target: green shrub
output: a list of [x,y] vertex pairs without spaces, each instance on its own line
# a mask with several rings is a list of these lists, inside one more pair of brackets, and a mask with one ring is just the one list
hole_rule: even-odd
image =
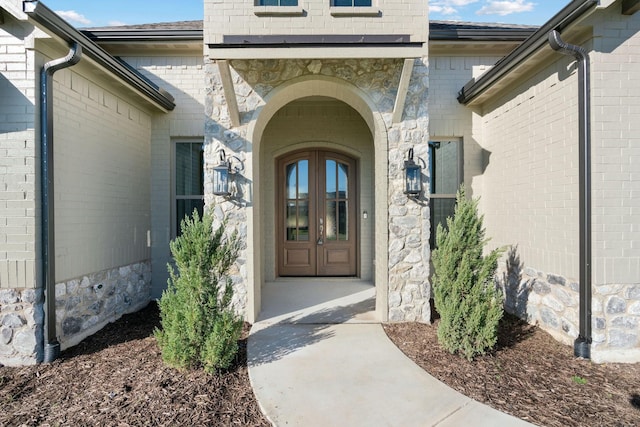
[[496,248],[483,258],[483,247],[487,242],[482,217],[478,215],[477,200],[470,200],[465,197],[464,186],[457,192],[457,201],[454,216],[447,219],[447,230],[439,224],[436,237],[437,248],[433,252],[434,278],[433,276],[435,306],[441,317],[438,328],[438,339],[443,348],[452,353],[460,353],[470,360],[492,348],[497,341],[497,330],[499,321],[503,315],[502,293],[495,287],[493,279],[502,250]]
[[229,368],[237,352],[243,323],[241,317],[236,314],[231,305],[233,294],[232,282],[227,273],[237,258],[239,249],[237,235],[226,236],[224,223],[212,232],[213,218],[211,214],[205,212],[201,220],[195,209],[191,218],[185,218],[181,223],[182,234],[169,244],[177,270],[169,263],[168,267],[170,276],[167,289],[163,293],[159,303],[162,329],[156,329],[155,334],[165,363],[181,369],[202,366],[206,372],[212,373],[219,369]]

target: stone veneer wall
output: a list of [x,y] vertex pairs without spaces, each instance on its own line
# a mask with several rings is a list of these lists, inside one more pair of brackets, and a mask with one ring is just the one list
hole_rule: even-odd
[[147,261],[102,271],[56,284],[56,316],[58,339],[63,349],[75,345],[88,336],[98,331],[108,323],[115,321],[124,314],[137,311],[145,307],[150,302],[151,286],[151,268],[150,261]]
[[[206,60],[207,85],[205,139],[205,203],[209,206],[216,202],[215,214],[218,220],[227,219],[229,227],[238,231],[241,239],[247,243],[247,208],[252,206],[252,181],[259,179],[250,169],[244,171],[235,199],[228,200],[212,195],[212,168],[218,164],[217,151],[223,147],[228,156],[236,156],[250,166],[252,157],[260,154],[252,151],[256,144],[247,133],[248,125],[257,118],[266,98],[277,87],[304,77],[330,78],[340,91],[343,85],[365,93],[375,107],[372,113],[382,118],[388,141],[375,141],[377,154],[382,143],[388,165],[387,192],[389,223],[386,229],[376,229],[376,235],[388,233],[388,247],[381,248],[376,241],[376,250],[388,251],[388,319],[394,321],[430,321],[429,248],[429,209],[425,199],[419,201],[409,200],[403,193],[403,162],[409,149],[413,146],[416,159],[428,160],[428,61],[424,58],[415,61],[407,96],[403,118],[400,123],[392,124],[392,113],[403,62],[395,59],[371,59],[325,60],[312,59],[270,60],[231,60],[231,71],[241,119],[241,125],[232,129],[216,61]],[[236,294],[234,304],[242,312],[247,306],[248,283],[247,260],[249,254],[245,243],[232,273]],[[261,242],[254,242],[256,252],[270,249],[261,247]],[[312,93],[300,96],[319,95],[339,97],[331,93]]]
[[[150,300],[151,284],[150,261],[146,261],[95,273],[56,284],[56,315],[58,339],[63,349],[75,345],[88,336],[98,331],[108,323],[116,320],[124,314],[136,311],[147,305]],[[18,366],[36,363],[42,355],[42,328],[44,317],[42,289],[13,290],[0,290],[0,355],[4,364]]]
[[[542,272],[529,267],[522,267],[517,259],[510,258],[499,270],[497,279],[505,292],[505,309],[530,323],[538,325],[562,343],[572,345],[579,332],[579,283],[559,275]],[[592,359],[597,362],[614,361],[635,361],[640,353],[640,284],[600,285],[593,284],[592,297]]]
[[43,306],[43,295],[40,289],[11,289],[7,290],[0,290],[0,357],[3,365],[16,366],[35,364],[42,351],[42,329],[44,315]]

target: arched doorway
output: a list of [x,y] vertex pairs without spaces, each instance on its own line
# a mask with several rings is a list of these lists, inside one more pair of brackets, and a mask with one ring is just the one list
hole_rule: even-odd
[[277,164],[276,215],[278,276],[357,276],[358,231],[357,210],[358,201],[357,164],[355,159],[340,153],[323,149],[311,149],[292,153],[278,159]]
[[[388,311],[388,266],[387,238],[388,216],[387,191],[388,161],[386,125],[375,104],[359,89],[339,79],[316,75],[300,77],[276,88],[264,99],[265,104],[255,110],[252,121],[247,126],[247,136],[251,143],[252,152],[248,175],[252,176],[253,192],[253,204],[248,207],[252,212],[247,221],[248,234],[253,237],[247,241],[249,256],[247,263],[248,279],[253,286],[248,289],[248,304],[249,318],[254,320],[261,309],[264,283],[271,283],[278,278],[276,228],[277,159],[297,151],[322,149],[343,154],[356,160],[359,186],[357,220],[359,224],[356,279],[352,279],[375,285],[375,308],[380,320],[386,320]],[[301,103],[322,104],[309,107],[315,110],[308,114],[301,110]],[[320,120],[327,110],[332,111],[339,120]],[[306,278],[310,285],[319,279]]]

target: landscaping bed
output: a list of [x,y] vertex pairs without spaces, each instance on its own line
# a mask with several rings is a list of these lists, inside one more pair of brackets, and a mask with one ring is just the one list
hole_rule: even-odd
[[595,364],[587,360],[576,359],[573,355],[573,349],[556,341],[547,333],[512,316],[506,315],[500,323],[498,344],[494,351],[471,362],[442,350],[437,341],[437,322],[431,325],[409,323],[385,325],[386,334],[407,356],[432,375],[465,395],[500,410],[537,425],[553,427],[592,426],[640,426],[640,364]]
[[[246,328],[237,359],[228,371],[212,376],[200,370],[181,372],[164,365],[152,331],[160,324],[156,304],[150,304],[146,309],[122,318],[63,354],[60,359],[51,364],[19,368],[0,367],[0,426],[34,425],[163,425],[268,426],[256,403],[249,381],[246,364]],[[405,354],[437,378],[466,395],[500,410],[541,426],[640,426],[640,365],[616,364],[598,365],[574,358],[570,347],[557,343],[547,333],[508,315],[501,323],[497,350],[471,363],[440,348],[436,338],[437,323],[430,325],[414,323],[384,325],[387,334]]]
[[134,314],[127,315],[62,354],[61,358],[50,364],[19,368],[0,367],[0,426],[72,425],[87,425],[138,426],[149,425],[270,426],[260,411],[250,386],[246,363],[246,343],[247,327],[234,365],[227,371],[218,375],[207,375],[201,370],[181,372],[164,365],[152,331],[159,325],[159,314],[156,304],[152,303],[146,309]]

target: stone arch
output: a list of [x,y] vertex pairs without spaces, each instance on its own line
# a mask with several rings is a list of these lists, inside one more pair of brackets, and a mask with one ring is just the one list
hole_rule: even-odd
[[[388,145],[387,126],[377,106],[365,92],[349,82],[336,78],[326,76],[308,75],[288,81],[274,89],[264,98],[264,103],[254,111],[247,126],[247,139],[252,143],[251,175],[254,179],[253,190],[254,196],[252,214],[247,218],[248,246],[248,282],[252,284],[248,290],[248,305],[247,309],[249,316],[255,318],[260,310],[264,268],[261,250],[264,246],[263,230],[260,225],[260,217],[262,210],[261,192],[259,179],[260,173],[260,157],[262,136],[267,125],[280,108],[297,99],[312,96],[320,96],[329,97],[345,103],[359,113],[369,128],[373,137],[374,151],[375,188],[386,189],[388,185]],[[388,210],[387,191],[377,191],[375,201],[375,262],[374,281],[376,288],[376,310],[380,319],[385,322],[388,317],[388,276],[387,272],[388,258]]]

